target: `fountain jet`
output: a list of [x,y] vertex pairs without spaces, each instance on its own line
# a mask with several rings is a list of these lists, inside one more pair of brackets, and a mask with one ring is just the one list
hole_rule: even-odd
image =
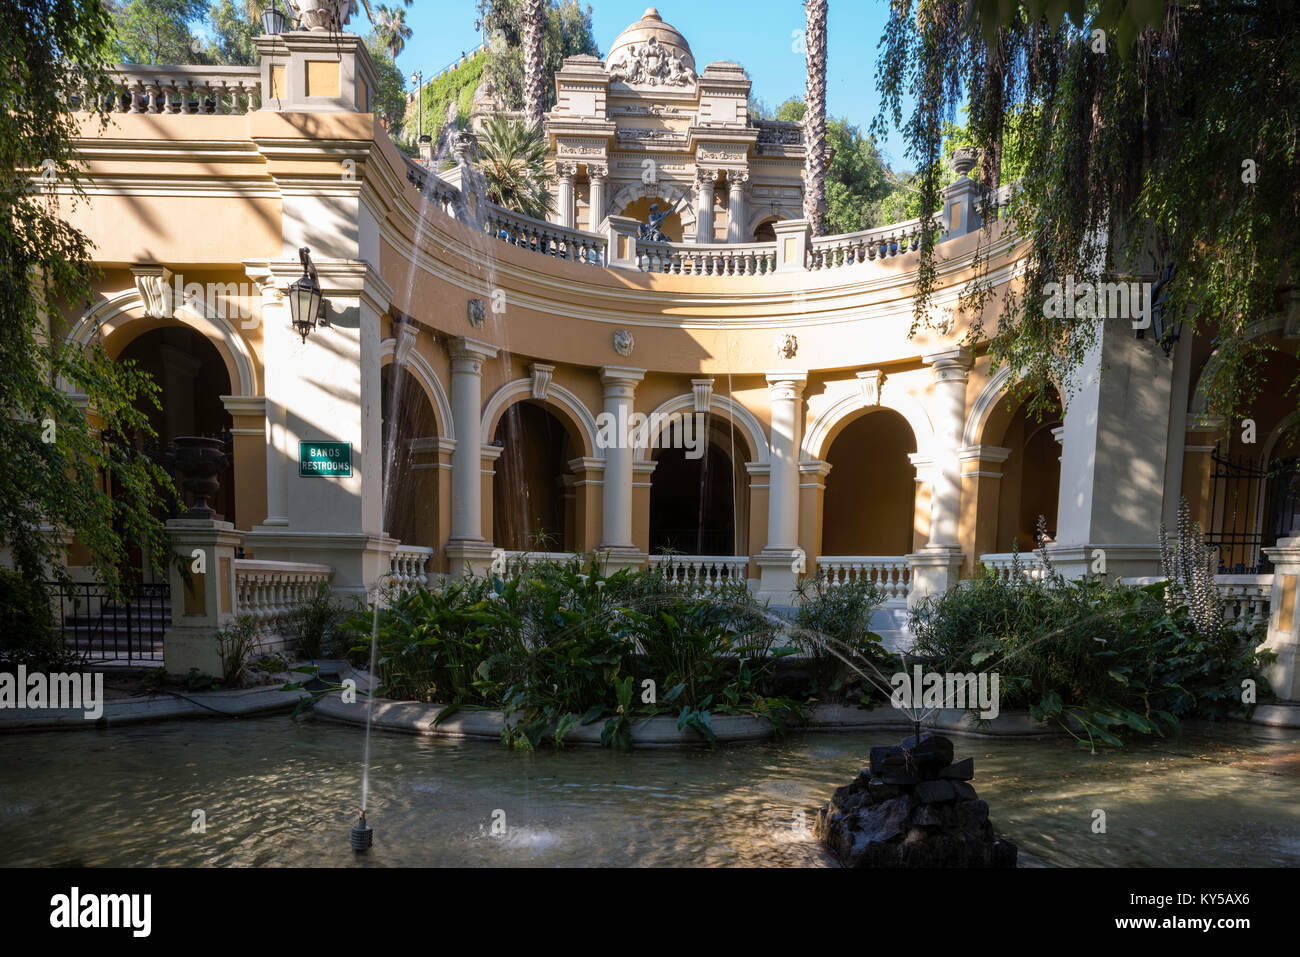
[[371,848],[373,841],[373,829],[366,825],[365,810],[360,813],[359,822],[351,829],[351,846],[354,852],[362,853]]

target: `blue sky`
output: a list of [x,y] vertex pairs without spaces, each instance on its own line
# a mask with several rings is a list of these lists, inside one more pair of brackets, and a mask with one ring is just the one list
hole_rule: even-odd
[[[804,6],[798,0],[664,0],[655,3],[663,19],[684,33],[700,67],[714,60],[735,60],[747,69],[753,81],[755,94],[773,107],[790,96],[804,96],[804,54],[795,52],[793,34],[805,28]],[[829,18],[829,114],[844,117],[865,130],[877,112],[879,101],[875,88],[876,50],[888,10],[888,0],[831,0]],[[407,78],[415,68],[430,76],[481,42],[474,26],[478,10],[476,0],[415,0],[406,15],[414,34],[397,62]],[[624,27],[640,19],[649,4],[646,0],[588,0],[593,12],[594,35],[603,55]],[[896,169],[912,168],[914,164],[905,158],[903,140],[895,131],[881,145]]]

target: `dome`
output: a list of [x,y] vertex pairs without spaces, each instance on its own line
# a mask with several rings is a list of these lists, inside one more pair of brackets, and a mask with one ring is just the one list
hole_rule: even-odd
[[[633,64],[649,51],[661,55],[666,62],[669,57],[678,58],[682,69],[689,71],[693,80],[695,62],[688,43],[680,32],[662,19],[656,8],[652,7],[646,10],[641,20],[627,27],[615,40],[605,61],[605,68],[613,74],[620,72],[617,68],[620,64]],[[629,82],[643,82],[639,79],[629,79]],[[652,64],[657,63],[657,57],[652,57]]]

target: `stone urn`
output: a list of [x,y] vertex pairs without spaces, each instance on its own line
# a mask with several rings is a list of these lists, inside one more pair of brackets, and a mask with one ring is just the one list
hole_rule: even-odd
[[950,161],[951,168],[960,177],[968,176],[975,166],[979,155],[978,151],[968,147],[960,147],[955,149]]
[[215,520],[218,514],[209,506],[209,500],[220,488],[219,476],[229,467],[230,459],[223,439],[213,437],[181,436],[174,439],[174,452],[168,456],[179,474],[182,490],[191,496],[191,507],[180,517],[188,519]]
[[357,8],[355,0],[289,0],[292,10],[304,29],[319,32],[341,31]]

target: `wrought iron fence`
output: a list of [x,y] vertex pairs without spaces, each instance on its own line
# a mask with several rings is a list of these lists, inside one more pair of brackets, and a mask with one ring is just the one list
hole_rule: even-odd
[[121,595],[116,597],[100,583],[64,583],[53,581],[47,584],[56,616],[56,623],[69,647],[92,662],[130,664],[137,662],[161,662],[163,655],[163,637],[171,621],[169,586],[165,583],[131,583],[123,585]]

